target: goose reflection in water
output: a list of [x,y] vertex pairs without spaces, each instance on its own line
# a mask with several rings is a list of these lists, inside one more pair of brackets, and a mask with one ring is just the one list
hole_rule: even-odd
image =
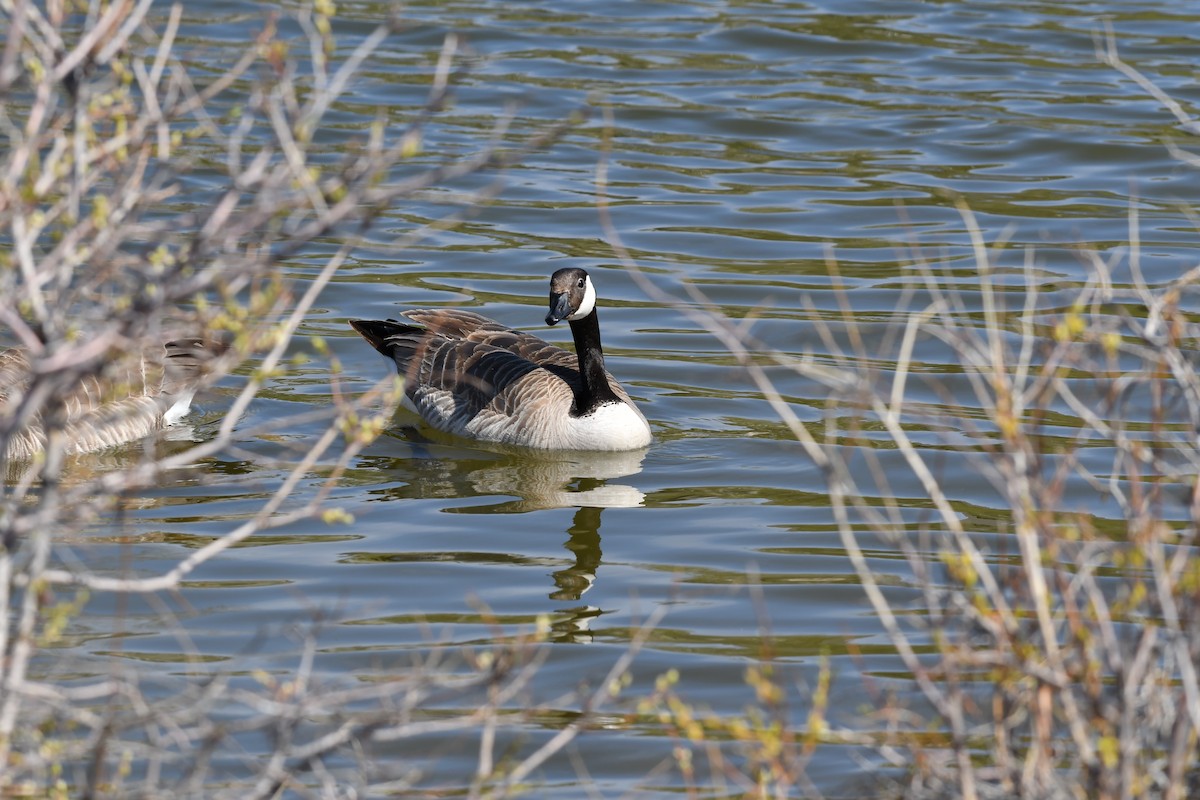
[[452,510],[462,513],[516,513],[555,508],[626,508],[640,506],[645,502],[645,494],[633,486],[615,481],[641,472],[646,449],[636,451],[608,453],[558,453],[524,457],[471,470],[466,477],[476,495],[511,495],[519,498],[492,505],[472,505]]
[[[646,498],[641,490],[619,480],[639,473],[647,450],[607,453],[537,453],[490,450],[453,451],[443,458],[434,455],[441,448],[412,429],[391,434],[389,446],[406,445],[406,455],[390,458],[375,456],[365,458],[359,466],[375,476],[381,470],[404,474],[405,484],[371,492],[397,502],[418,498],[446,498],[444,512],[462,514],[517,514],[557,508],[576,508],[564,546],[570,557],[551,573],[553,585],[547,596],[555,602],[578,602],[595,583],[602,559],[600,528],[604,509],[642,506]],[[591,606],[556,609],[555,638],[583,641],[590,637],[586,627],[601,611]],[[520,556],[457,552],[437,554],[438,561],[523,560]],[[372,554],[372,561],[427,560],[435,556],[429,553]],[[506,498],[479,504],[480,496]]]
[[578,601],[593,585],[602,559],[601,541],[599,533],[602,509],[594,507],[579,508],[568,531],[569,538],[564,546],[574,555],[574,564],[552,574],[558,590],[549,594],[552,600]]
[[[497,448],[450,451],[450,457],[437,457],[438,442],[426,439],[415,429],[403,429],[394,437],[407,445],[410,451],[392,458],[373,457],[364,459],[363,465],[373,473],[382,469],[394,473],[410,473],[408,485],[383,489],[381,494],[390,499],[415,498],[462,498],[464,505],[445,507],[447,513],[482,514],[508,514],[558,508],[626,508],[644,505],[645,494],[634,487],[617,480],[640,473],[647,449],[621,452],[537,452]],[[513,498],[490,504],[477,504],[478,497],[496,495]]]

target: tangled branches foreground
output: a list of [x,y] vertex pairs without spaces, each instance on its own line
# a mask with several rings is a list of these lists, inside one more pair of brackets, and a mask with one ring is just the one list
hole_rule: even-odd
[[[1137,208],[1129,213],[1129,247],[1122,262],[1084,251],[1091,278],[1068,305],[1040,293],[1035,252],[1022,265],[1003,264],[1012,250],[989,245],[966,203],[957,204],[973,253],[972,265],[935,265],[917,249],[911,257],[918,281],[891,325],[866,324],[852,314],[849,296],[832,318],[810,307],[820,354],[800,358],[754,338],[750,322],[729,320],[697,289],[684,299],[667,294],[632,261],[610,221],[607,236],[647,294],[675,307],[718,338],[739,362],[822,473],[845,551],[910,681],[896,681],[890,693],[874,691],[875,707],[842,729],[834,729],[824,691],[817,692],[806,730],[775,731],[773,757],[761,760],[757,785],[779,796],[808,791],[803,772],[818,742],[874,746],[889,765],[871,791],[904,798],[1189,798],[1200,792],[1200,665],[1200,388],[1194,344],[1198,333],[1188,302],[1196,296],[1200,267],[1193,267],[1167,286],[1149,287],[1141,276]],[[726,727],[720,720],[706,726],[673,709],[676,727],[691,730],[692,762],[707,762],[715,776],[726,768],[720,745]],[[1111,37],[1097,48],[1101,60],[1145,86],[1192,133],[1200,126],[1117,54]],[[779,388],[783,377],[825,399],[821,410],[799,406]],[[1172,145],[1181,162],[1200,167],[1195,155]],[[665,706],[687,709],[667,690]],[[905,566],[878,556],[899,553]]]
[[[803,770],[818,743],[876,747],[895,770],[871,791],[906,798],[1188,798],[1200,791],[1200,493],[1196,432],[1200,423],[1200,383],[1190,345],[1196,326],[1179,305],[1200,278],[1197,267],[1166,288],[1115,291],[1110,266],[1096,257],[1094,278],[1069,308],[1054,310],[1038,294],[1031,263],[1020,294],[1003,290],[970,210],[960,208],[976,244],[979,285],[965,290],[956,277],[924,265],[923,301],[883,336],[850,317],[816,323],[827,354],[806,358],[783,353],[753,338],[745,324],[723,318],[698,293],[687,302],[662,295],[645,275],[641,285],[709,329],[736,356],[825,477],[844,549],[911,682],[895,680],[891,694],[875,693],[876,708],[845,710],[857,719],[836,730],[824,690],[815,694],[807,729],[771,733],[781,744],[760,764],[759,781],[783,794],[806,788]],[[784,372],[826,392],[821,419],[807,422],[777,386]],[[719,745],[728,723],[713,719],[709,728],[692,724],[691,744],[716,775],[725,768]],[[662,701],[682,731],[691,717],[674,691]],[[983,507],[959,499],[968,484]],[[899,553],[906,567],[877,556]]]

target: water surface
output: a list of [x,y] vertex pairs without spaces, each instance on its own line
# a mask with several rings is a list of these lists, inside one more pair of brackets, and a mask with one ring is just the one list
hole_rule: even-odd
[[[510,142],[587,106],[590,118],[504,174],[499,196],[457,226],[398,253],[383,244],[459,207],[461,194],[484,183],[465,180],[393,209],[322,296],[301,334],[326,338],[342,374],[320,358],[272,384],[243,425],[329,404],[334,391],[367,391],[389,368],[345,323],[353,317],[383,318],[407,307],[462,306],[561,343],[569,331],[542,326],[547,277],[561,267],[586,267],[599,287],[607,364],[645,410],[657,439],[645,453],[607,457],[534,456],[499,452],[431,435],[405,413],[351,465],[332,502],[353,514],[352,524],[305,522],[255,538],[193,574],[181,595],[147,600],[95,597],[46,671],[101,676],[115,660],[153,665],[165,693],[199,671],[294,670],[307,622],[320,612],[315,673],[320,680],[354,682],[409,669],[416,658],[489,642],[550,618],[550,644],[532,698],[545,703],[605,674],[650,612],[670,607],[636,662],[630,695],[648,692],[656,676],[677,668],[681,692],[697,706],[732,716],[755,701],[743,672],[769,649],[788,676],[790,721],[802,728],[822,659],[832,668],[834,723],[863,731],[864,672],[885,683],[903,672],[842,550],[822,477],[721,344],[676,310],[646,295],[605,242],[594,185],[608,108],[612,121],[607,187],[616,231],[657,287],[680,297],[693,285],[729,318],[759,317],[753,332],[767,345],[789,354],[831,355],[816,323],[841,324],[844,297],[884,380],[894,367],[886,340],[920,302],[916,255],[938,266],[976,312],[979,274],[957,200],[972,208],[1016,308],[1031,275],[1047,317],[1068,306],[1090,273],[1084,250],[1112,261],[1117,289],[1133,284],[1125,259],[1130,207],[1137,207],[1144,280],[1160,286],[1194,265],[1196,175],[1170,158],[1163,140],[1188,138],[1158,102],[1095,57],[1095,35],[1110,20],[1124,56],[1184,105],[1196,100],[1193,40],[1200,15],[1153,3],[835,2],[512,3],[488,1],[406,4],[407,27],[367,66],[320,135],[330,154],[364,134],[379,113],[398,126],[417,113],[445,33],[463,34],[472,56],[453,103],[428,131],[423,161],[476,152],[485,146],[498,117],[512,112]],[[70,557],[113,574],[154,574],[257,511],[316,428],[296,427],[205,464],[210,482],[181,478],[69,546]],[[683,781],[670,765],[676,739],[653,719],[616,716],[572,745],[602,795],[673,796]],[[378,748],[376,768],[385,774],[418,765],[428,786],[459,786],[474,768],[475,739],[465,734]],[[229,58],[259,28],[265,6],[231,1],[214,10],[189,4],[180,41],[208,59]],[[938,473],[969,528],[987,536],[1004,530],[997,495],[962,456],[946,452]],[[864,749],[828,744],[807,768],[808,777],[826,796],[853,795]],[[339,55],[344,57],[385,12],[376,2],[339,3]],[[824,419],[827,389],[779,370],[783,395],[805,423]],[[896,604],[917,600],[917,590],[896,551],[864,541]],[[576,764],[564,755],[536,774],[548,797],[579,780]],[[571,719],[566,707],[524,725],[522,748],[534,748]],[[928,341],[916,353],[915,373],[955,372],[952,354]],[[206,399],[195,434],[211,430],[238,384],[236,378]],[[966,443],[961,433],[932,430],[918,438],[924,448]],[[923,495],[899,468],[889,490],[901,501]],[[915,534],[928,522],[922,501],[904,512]],[[289,268],[301,289],[312,269],[299,257]],[[325,474],[318,471],[299,492],[315,493]],[[896,464],[880,436],[882,464]]]

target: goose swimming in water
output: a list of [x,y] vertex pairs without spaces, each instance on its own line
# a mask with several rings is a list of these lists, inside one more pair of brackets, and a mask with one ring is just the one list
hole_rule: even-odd
[[406,399],[420,416],[438,430],[487,442],[550,450],[628,451],[645,447],[651,442],[651,431],[646,419],[605,368],[596,309],[596,293],[589,274],[581,268],[563,268],[554,273],[550,281],[548,325],[569,321],[576,350],[574,354],[528,333],[513,330],[481,315],[460,310],[426,309],[402,312],[400,320],[351,320],[350,325],[381,353],[394,361],[404,384]]
[[[197,338],[181,338],[167,342],[98,375],[88,376],[66,391],[63,400],[65,450],[67,454],[88,453],[138,440],[176,422],[188,413],[193,396],[213,359],[226,349],[224,345]],[[12,423],[31,384],[33,365],[26,350],[14,348],[0,351],[0,429]],[[18,422],[8,441],[7,454],[9,459],[27,459],[44,450],[48,440],[42,413],[36,410],[28,419]]]

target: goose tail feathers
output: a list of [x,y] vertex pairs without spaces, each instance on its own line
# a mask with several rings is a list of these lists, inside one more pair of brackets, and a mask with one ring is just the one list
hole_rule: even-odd
[[392,320],[364,320],[358,319],[349,321],[350,325],[379,352],[386,356],[392,356],[395,342],[389,340],[399,335],[422,330],[419,326],[402,323]]

